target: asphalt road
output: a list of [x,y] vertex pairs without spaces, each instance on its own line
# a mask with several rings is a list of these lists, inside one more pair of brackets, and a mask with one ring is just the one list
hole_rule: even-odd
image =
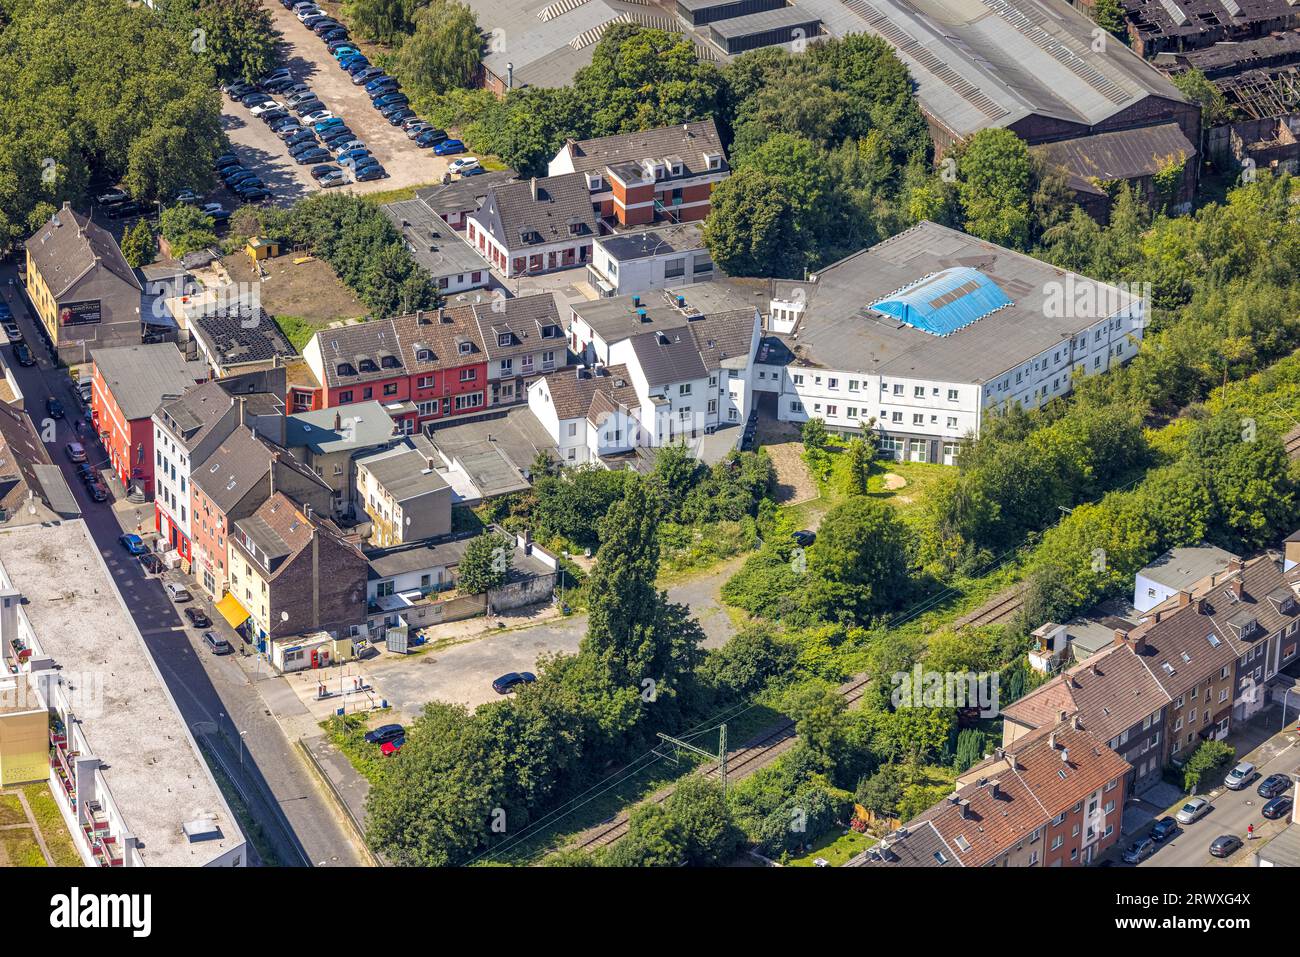
[[[2,350],[25,395],[27,409],[40,430],[46,396],[55,395],[68,411],[69,418],[57,421],[55,441],[49,444],[51,456],[60,467],[83,512],[84,519],[187,724],[234,787],[263,831],[278,863],[297,866],[360,865],[366,861],[338,819],[335,807],[326,797],[272,715],[258,689],[232,656],[216,658],[199,645],[199,632],[191,628],[165,594],[157,577],[148,575],[137,559],[128,555],[117,540],[123,531],[109,505],[91,501],[62,448],[70,441],[84,441],[92,464],[104,467],[104,452],[96,442],[76,436],[72,420],[82,409],[63,371],[53,365],[18,289],[7,284],[16,271],[12,263],[0,267],[0,293],[13,309],[27,342],[39,360],[37,367],[22,368],[14,360],[9,345]],[[140,507],[148,525],[153,504]]]

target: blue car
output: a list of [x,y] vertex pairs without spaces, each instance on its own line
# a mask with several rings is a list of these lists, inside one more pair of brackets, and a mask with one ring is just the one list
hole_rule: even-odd
[[313,124],[312,128],[318,135],[333,129],[343,127],[346,121],[339,117],[331,117]]
[[370,65],[368,58],[360,54],[356,54],[343,57],[339,59],[338,64],[345,72],[353,73],[353,68],[359,69]]
[[119,540],[128,552],[133,556],[145,554],[148,550],[140,536],[132,533],[120,535]]
[[363,157],[372,155],[367,148],[355,148],[343,151],[337,156],[337,161],[342,164],[353,163]]
[[354,56],[362,55],[360,50],[354,46],[345,44],[330,51],[337,61]]
[[396,79],[385,74],[377,77],[371,80],[365,84],[364,88],[372,97],[397,88],[398,84]]
[[341,166],[355,168],[365,165],[367,160],[373,161],[374,157],[367,151],[359,151],[340,158],[338,161]]
[[434,146],[433,151],[435,155],[443,156],[456,154],[465,152],[466,148],[462,141],[455,139],[446,139]]

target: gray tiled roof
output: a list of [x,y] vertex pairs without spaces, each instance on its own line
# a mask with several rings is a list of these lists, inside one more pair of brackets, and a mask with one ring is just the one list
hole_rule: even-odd
[[1104,133],[1072,139],[1035,148],[1035,152],[1040,153],[1079,179],[1104,181],[1136,178],[1155,174],[1172,161],[1191,161],[1197,154],[1196,146],[1189,141],[1177,124],[1172,122],[1146,128]]
[[[640,164],[645,159],[662,160],[669,156],[681,157],[684,176],[693,176],[708,172],[704,153],[724,153],[714,119],[706,120],[636,132],[608,136],[579,141],[567,141],[563,149],[571,158],[575,172],[586,172],[624,163]],[[728,168],[723,154],[722,169]]]
[[430,467],[424,453],[408,446],[375,453],[357,460],[359,465],[364,466],[394,500],[400,503],[447,487],[445,480]]
[[25,245],[35,265],[54,298],[59,299],[74,285],[97,266],[102,266],[122,281],[138,290],[142,288],[138,278],[123,256],[117,243],[109,232],[96,224],[88,217],[78,213],[66,203],[27,240]]
[[754,347],[753,334],[755,318],[753,310],[737,310],[711,315],[694,320],[684,327],[656,332],[642,333],[631,338],[632,347],[650,388],[707,377],[710,371],[733,365],[728,359],[739,360],[743,368]]
[[181,396],[208,373],[204,363],[189,363],[173,343],[164,343],[92,349],[91,358],[125,418],[131,420],[150,418],[165,398]]
[[[513,299],[497,299],[468,306],[475,319],[486,354],[490,360],[530,353],[549,348],[560,352],[556,359],[564,359],[567,344],[555,299],[550,293],[545,292]],[[544,329],[552,333],[549,337],[543,338]],[[506,335],[510,338],[508,344],[502,345]]]
[[394,421],[381,403],[373,400],[351,404],[344,408],[329,408],[293,414],[286,417],[285,444],[287,448],[307,447],[317,454],[322,454],[383,444],[394,436]]
[[[506,248],[519,249],[533,245],[596,237],[597,222],[584,176],[580,172],[497,185],[490,189],[481,208],[475,216],[489,233]],[[571,227],[577,227],[581,232],[574,233]]]
[[557,462],[560,457],[553,440],[527,406],[515,406],[502,415],[458,423],[453,419],[447,424],[430,429],[427,434],[430,441],[443,455],[460,463],[475,486],[485,498],[529,488],[529,482],[524,474],[540,451],[545,451]]

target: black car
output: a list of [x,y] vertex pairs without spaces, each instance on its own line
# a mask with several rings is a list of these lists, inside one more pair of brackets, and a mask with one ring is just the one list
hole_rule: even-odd
[[322,36],[341,26],[337,21],[327,17],[326,19],[318,22],[312,27],[312,31],[318,36]]
[[347,40],[349,36],[347,29],[342,26],[338,26],[331,29],[322,36],[322,39],[328,42]]
[[448,138],[446,132],[440,129],[429,129],[419,134],[415,139],[416,145],[423,148],[432,147]]
[[319,140],[323,143],[332,144],[338,142],[346,142],[356,138],[355,133],[345,126],[338,126],[326,130],[318,136]]
[[300,143],[309,141],[313,141],[315,137],[311,130],[299,126],[287,127],[279,131],[278,135],[291,147]]
[[263,186],[243,191],[238,194],[240,200],[245,203],[254,203],[261,202],[269,198],[271,194],[269,190]]
[[220,171],[229,167],[239,165],[239,160],[234,154],[228,153],[220,156],[213,162],[213,170]]
[[1178,831],[1179,825],[1175,819],[1167,816],[1156,822],[1151,831],[1149,837],[1158,843],[1162,843]]
[[317,96],[301,101],[293,106],[293,110],[301,117],[325,109],[323,102]]
[[328,161],[332,158],[328,150],[318,147],[298,155],[295,159],[299,165],[305,165],[316,164]]
[[261,114],[260,119],[267,124],[268,127],[274,128],[273,124],[281,121],[293,119],[286,109],[282,107],[277,107]]
[[495,679],[492,683],[493,690],[502,695],[509,693],[520,685],[534,682],[537,678],[530,672],[512,672]]
[[338,167],[330,164],[324,164],[313,167],[309,172],[312,178],[318,181],[327,175],[338,171]]
[[793,533],[791,537],[793,542],[800,547],[807,547],[812,545],[816,538],[816,534],[809,530],[800,530]]
[[365,742],[374,745],[381,745],[405,736],[405,728],[399,724],[387,724],[366,733],[364,737]]
[[211,626],[211,620],[205,613],[198,609],[193,607],[187,607],[184,611],[185,616],[193,626],[201,628],[207,628]]
[[1242,846],[1243,843],[1241,839],[1235,835],[1221,835],[1212,842],[1209,849],[1211,855],[1218,858],[1225,858],[1229,856]]
[[29,367],[36,365],[36,361],[29,347],[24,343],[18,343],[14,345],[14,354],[20,366]]
[[1291,787],[1291,780],[1286,774],[1272,774],[1259,784],[1257,791],[1258,795],[1267,799],[1277,798],[1289,791]]
[[108,211],[108,216],[113,219],[122,219],[138,216],[150,209],[146,204],[136,201],[122,203],[112,207]]
[[86,483],[87,492],[95,502],[105,502],[109,497],[109,493],[107,487],[97,479]]
[[139,556],[140,563],[145,569],[147,573],[160,575],[164,572],[165,568],[160,558],[152,552],[145,552]]
[[404,121],[409,118],[416,115],[409,106],[404,105],[399,109],[385,114],[389,124],[395,127],[401,126]]
[[51,418],[58,419],[64,418],[65,412],[64,407],[58,399],[52,396],[48,396],[45,403],[47,413]]
[[1284,795],[1271,799],[1261,807],[1261,813],[1266,819],[1274,820],[1282,818],[1289,814],[1293,805],[1293,798]]
[[367,166],[355,171],[353,179],[357,182],[365,182],[379,179],[386,178],[388,174],[382,166],[377,164]]

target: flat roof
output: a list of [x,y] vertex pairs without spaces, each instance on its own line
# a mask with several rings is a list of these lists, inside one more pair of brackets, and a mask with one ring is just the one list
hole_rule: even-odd
[[[243,835],[204,761],[83,520],[0,529],[0,576],[27,600],[21,607],[35,634],[36,651],[60,664],[63,675],[94,675],[102,678],[102,709],[79,711],[80,727],[94,756],[103,762],[100,772],[129,831],[143,844],[139,852],[149,866],[201,866],[244,844]],[[184,824],[207,816],[220,830],[222,838],[191,843],[183,831]]]
[[165,399],[178,397],[207,377],[205,364],[189,362],[173,343],[165,342],[118,347],[91,349],[91,359],[126,420],[146,419],[152,416]]
[[703,231],[699,223],[691,223],[631,231],[621,231],[615,234],[596,238],[595,242],[603,247],[615,260],[623,262],[658,256],[704,250]]
[[787,6],[772,10],[762,11],[744,16],[713,21],[708,25],[710,30],[715,36],[726,39],[755,35],[774,29],[818,24],[820,20],[819,16],[800,6]]
[[340,407],[328,408],[292,414],[285,418],[285,448],[307,447],[317,454],[323,454],[384,444],[394,439],[395,424],[392,417],[381,403],[371,400]]
[[529,479],[522,473],[529,468],[539,451],[546,451],[556,463],[562,459],[552,438],[525,404],[510,409],[506,414],[464,423],[455,423],[430,429],[426,434],[436,448],[447,457],[459,462],[481,495],[485,498],[530,488]]
[[419,198],[387,204],[381,208],[401,234],[415,261],[435,278],[461,275],[477,271],[486,273],[489,265],[461,235]]
[[1207,576],[1226,570],[1230,561],[1237,557],[1224,549],[1209,545],[1172,548],[1141,570],[1138,574],[1156,583],[1172,589],[1186,589]]
[[[925,220],[895,236],[820,270],[793,337],[781,339],[794,354],[796,364],[853,372],[955,383],[985,384],[1055,345],[1065,344],[1078,333],[1131,306],[1136,297],[1113,286],[1075,274],[1029,256]],[[1008,302],[944,336],[931,333],[873,307],[882,301],[896,296],[924,278],[961,266],[991,281]],[[1053,315],[1073,310],[1049,308],[1051,297],[1068,288],[1079,294],[1093,286],[1094,316]],[[706,285],[717,287],[729,285],[724,279]]]

